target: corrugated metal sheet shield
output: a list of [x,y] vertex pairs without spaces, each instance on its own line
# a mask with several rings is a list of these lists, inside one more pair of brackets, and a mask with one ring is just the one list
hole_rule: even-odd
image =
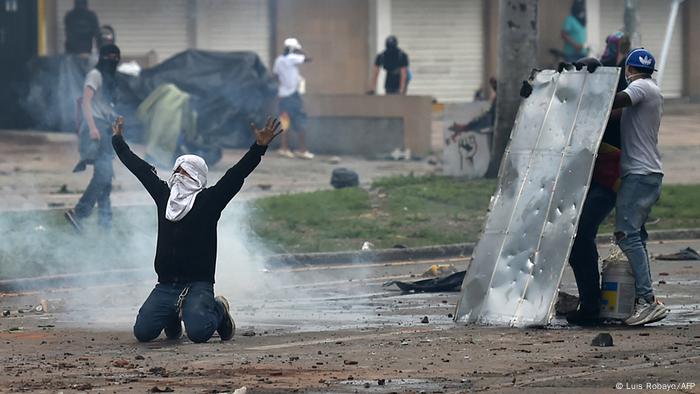
[[604,67],[591,74],[587,70],[558,72],[551,70],[540,71],[534,78],[532,96],[522,101],[500,171],[498,188],[492,199],[484,230],[475,250],[463,284],[454,320],[470,323],[512,326],[529,326],[546,325],[550,321],[564,267],[567,261],[588,187],[596,155],[611,109],[620,69]]

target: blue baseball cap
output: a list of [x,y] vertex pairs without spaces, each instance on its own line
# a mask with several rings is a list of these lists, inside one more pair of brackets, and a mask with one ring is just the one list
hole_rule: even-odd
[[650,74],[657,70],[655,68],[655,64],[656,62],[654,56],[647,50],[643,48],[638,48],[631,51],[628,56],[625,63],[626,66],[631,66],[640,70],[649,71]]

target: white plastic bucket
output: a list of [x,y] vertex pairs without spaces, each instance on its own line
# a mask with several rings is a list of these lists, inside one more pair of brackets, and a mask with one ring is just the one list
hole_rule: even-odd
[[603,266],[601,290],[602,296],[600,317],[611,319],[627,319],[633,312],[635,297],[635,279],[630,265],[628,261],[623,259],[616,261],[606,261]]

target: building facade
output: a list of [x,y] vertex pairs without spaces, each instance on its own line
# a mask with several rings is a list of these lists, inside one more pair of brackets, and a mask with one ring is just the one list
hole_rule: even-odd
[[[409,94],[430,95],[443,102],[471,101],[474,94],[495,72],[498,23],[498,0],[119,0],[90,0],[89,5],[97,13],[101,23],[113,26],[125,57],[142,58],[150,52],[152,61],[159,62],[187,48],[218,50],[251,50],[256,52],[267,66],[271,64],[286,36],[298,37],[314,61],[303,68],[308,91],[314,93],[359,94],[369,89],[368,81],[375,54],[383,49],[385,36],[395,34],[410,58],[412,79]],[[700,73],[695,66],[699,55],[690,51],[691,43],[700,38],[700,0],[687,0],[682,4],[673,32],[662,88],[666,97],[700,97]],[[562,48],[560,28],[571,7],[569,0],[540,0],[538,60],[541,66],[552,66],[558,62],[549,52],[549,48]],[[604,39],[609,33],[622,28],[624,0],[587,0],[588,16],[588,42],[592,56],[602,53]],[[38,0],[40,17],[40,53],[60,53],[64,49],[63,16],[72,6],[74,0]],[[639,0],[640,31],[643,46],[659,55],[669,17],[671,0]]]

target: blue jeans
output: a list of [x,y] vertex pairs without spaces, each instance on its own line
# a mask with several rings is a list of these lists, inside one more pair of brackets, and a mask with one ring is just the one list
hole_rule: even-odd
[[595,314],[599,310],[601,297],[599,268],[598,263],[599,258],[596,240],[598,228],[615,207],[616,193],[608,188],[593,182],[588,191],[582,210],[575,239],[573,243],[569,259],[570,264],[574,273],[579,293],[579,308]]
[[98,205],[98,222],[100,226],[107,229],[111,228],[112,218],[111,200],[110,197],[112,189],[112,179],[114,174],[113,167],[113,149],[111,143],[111,131],[108,129],[109,125],[105,122],[96,122],[100,130],[101,138],[99,142],[99,148],[93,164],[94,169],[92,178],[76,206],[75,207],[75,214],[80,219],[84,219],[90,215],[95,205]]
[[178,300],[184,289],[189,286],[189,289],[182,303],[182,318],[188,338],[193,342],[202,343],[210,339],[226,316],[223,308],[214,298],[213,284],[206,282],[193,282],[189,283],[158,283],[152,291],[140,309],[133,329],[135,338],[141,342],[147,342],[156,339],[165,328],[181,322],[178,311]]
[[661,194],[662,174],[655,174],[641,175],[631,174],[623,177],[616,205],[616,214],[615,235],[618,244],[630,263],[635,279],[636,296],[651,301],[654,296],[650,271],[650,263],[649,256],[646,246],[647,234],[644,226],[652,207],[658,200]]

